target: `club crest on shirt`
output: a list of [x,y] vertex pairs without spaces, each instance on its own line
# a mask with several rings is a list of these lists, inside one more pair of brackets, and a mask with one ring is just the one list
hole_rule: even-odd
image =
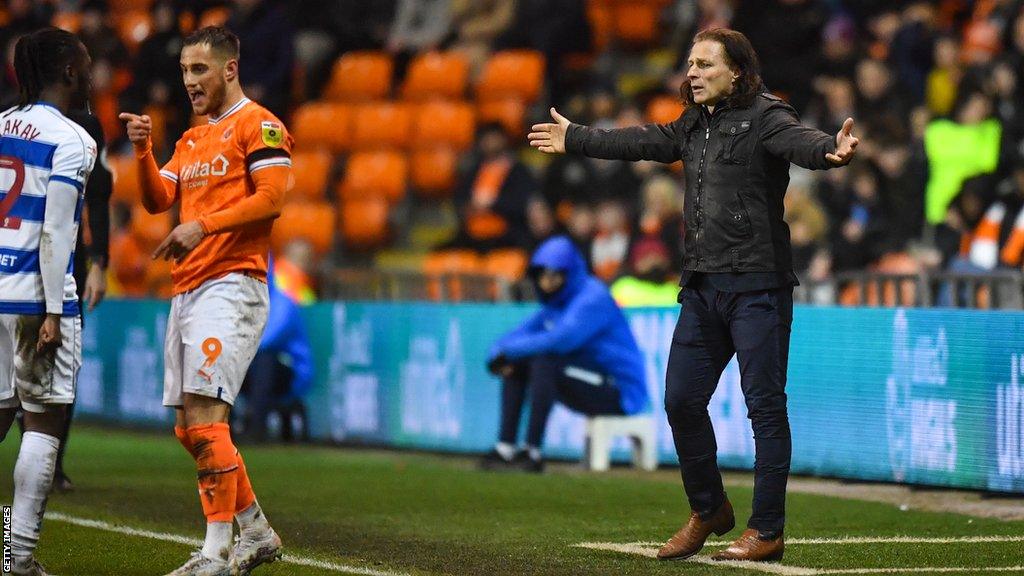
[[228,127],[223,133],[221,137],[222,142],[223,141],[227,141],[233,134],[233,127]]
[[271,121],[263,121],[261,124],[261,134],[263,143],[270,147],[280,147],[283,142],[283,128],[279,123]]

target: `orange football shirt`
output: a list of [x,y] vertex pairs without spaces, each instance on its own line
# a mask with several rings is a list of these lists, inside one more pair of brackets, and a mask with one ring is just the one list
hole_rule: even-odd
[[[159,171],[162,177],[175,183],[177,197],[181,202],[180,221],[187,222],[226,209],[255,192],[252,172],[273,166],[291,166],[292,139],[281,122],[265,108],[244,97],[218,118],[186,131],[176,144],[172,159]],[[209,234],[172,269],[173,292],[179,294],[193,290],[207,281],[235,272],[265,279],[273,218],[250,223],[239,229]]]

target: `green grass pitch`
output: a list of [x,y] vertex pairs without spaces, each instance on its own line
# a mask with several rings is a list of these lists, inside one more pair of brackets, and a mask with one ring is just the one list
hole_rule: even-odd
[[[662,574],[711,575],[762,574],[754,569],[687,562],[660,562],[636,554],[574,547],[582,542],[653,543],[668,538],[682,523],[686,507],[676,470],[643,474],[618,469],[609,474],[588,474],[571,465],[557,466],[542,476],[477,472],[474,461],[463,457],[308,446],[241,447],[260,501],[285,543],[287,554],[308,565],[280,562],[259,569],[253,574],[278,575],[376,574],[577,575]],[[204,524],[195,485],[194,465],[170,433],[156,434],[80,425],[74,430],[66,465],[78,488],[73,494],[51,496],[48,510],[61,516],[47,519],[37,556],[54,575],[160,575],[177,567],[190,553],[190,545],[104,530],[112,526],[201,539]],[[891,505],[790,493],[786,539],[913,536],[944,540],[995,535],[1017,537],[1013,541],[789,545],[783,563],[766,567],[782,574],[869,573],[920,574],[925,567],[964,568],[959,574],[990,573],[984,569],[1024,565],[1024,524],[950,514],[902,511]],[[19,438],[14,430],[0,448],[3,475],[0,502],[11,502],[12,474]],[[749,510],[749,481],[728,486],[740,525],[727,537],[737,537]],[[100,527],[70,523],[79,520],[100,521]],[[708,546],[704,557],[721,546]]]

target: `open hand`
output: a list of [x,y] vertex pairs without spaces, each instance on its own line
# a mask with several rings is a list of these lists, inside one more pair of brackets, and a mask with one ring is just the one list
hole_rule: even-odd
[[530,146],[538,148],[541,152],[548,153],[565,153],[565,139],[568,127],[571,123],[569,120],[559,114],[553,106],[549,111],[555,123],[536,124],[532,126],[531,131],[528,136]]
[[853,136],[852,133],[854,122],[852,118],[847,118],[836,137],[836,149],[835,153],[826,154],[826,159],[835,166],[844,166],[850,162],[854,156],[856,147],[859,143],[859,139]]
[[102,267],[94,263],[89,269],[86,279],[83,294],[83,301],[88,304],[88,311],[92,311],[104,299],[107,289],[107,285],[105,271]]

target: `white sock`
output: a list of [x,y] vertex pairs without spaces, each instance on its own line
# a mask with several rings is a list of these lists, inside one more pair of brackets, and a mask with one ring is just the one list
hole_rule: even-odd
[[207,524],[207,533],[202,551],[202,555],[211,559],[218,559],[228,562],[230,555],[230,551],[232,547],[233,526],[231,522],[211,522]]
[[59,441],[56,437],[33,431],[27,431],[22,437],[19,454],[14,470],[14,497],[12,513],[12,555],[26,557],[31,556],[38,543],[47,498],[52,484]]
[[236,514],[235,518],[243,535],[260,535],[264,534],[271,529],[270,525],[260,507],[258,503],[254,501],[252,505],[243,511]]
[[536,461],[541,460],[541,451],[539,447],[528,445],[526,445],[525,448],[527,452],[530,459]]
[[515,446],[509,443],[503,442],[499,442],[495,445],[495,449],[502,458],[506,460],[510,460],[515,456],[516,450]]

